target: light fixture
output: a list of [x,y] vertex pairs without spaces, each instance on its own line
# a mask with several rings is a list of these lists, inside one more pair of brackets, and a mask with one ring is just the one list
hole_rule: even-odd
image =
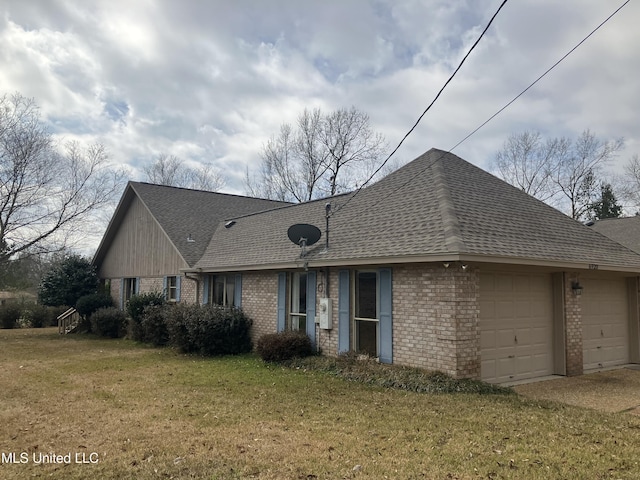
[[575,280],[577,281],[573,281],[571,286],[573,293],[575,296],[579,296],[581,295],[583,291],[583,287],[579,284],[579,281]]
[[449,268],[450,264],[450,262],[443,262],[444,269],[445,268]]
[[461,267],[463,271],[466,271],[468,269],[468,265],[466,264],[462,264]]

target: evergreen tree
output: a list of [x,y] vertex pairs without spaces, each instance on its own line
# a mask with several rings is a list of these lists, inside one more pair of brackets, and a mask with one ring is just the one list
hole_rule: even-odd
[[75,306],[79,298],[86,295],[96,293],[98,289],[99,282],[94,265],[92,265],[90,260],[77,255],[70,255],[54,266],[45,274],[39,287],[39,298],[41,303],[45,305],[56,306]]
[[608,218],[617,218],[621,216],[622,212],[622,207],[618,204],[611,185],[607,183],[603,183],[601,186],[601,194],[599,199],[592,204],[589,215],[590,219],[597,220]]

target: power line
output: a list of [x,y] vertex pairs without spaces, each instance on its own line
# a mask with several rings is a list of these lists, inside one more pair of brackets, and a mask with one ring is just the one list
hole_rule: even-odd
[[[392,194],[403,188],[427,171],[435,163],[467,140],[517,100],[563,61],[612,18],[624,7],[632,0],[627,0],[579,42],[541,75],[516,96],[480,125],[446,152],[430,162],[421,170],[410,178],[404,183],[398,186],[387,195],[373,204],[369,208],[373,207],[390,196]],[[341,209],[360,192],[360,191],[384,165],[389,159],[391,154],[361,188],[360,188],[338,209]],[[405,139],[411,131],[402,139]],[[392,154],[397,150],[397,147]]]
[[504,7],[508,0],[504,0],[493,15],[484,29],[461,61],[458,66],[438,92],[434,98],[418,118],[414,124],[407,133],[406,133],[398,144],[382,163],[371,175],[340,208],[342,208],[362,190],[375,176],[388,162],[401,146],[409,135],[413,132],[427,112],[428,112],[438,99],[445,89],[461,68],[469,56],[484,36],[502,8]]

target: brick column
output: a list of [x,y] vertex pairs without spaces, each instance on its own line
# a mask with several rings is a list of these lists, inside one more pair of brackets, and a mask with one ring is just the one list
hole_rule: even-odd
[[565,330],[566,376],[574,376],[583,374],[583,354],[582,331],[580,296],[576,296],[573,292],[572,287],[572,283],[579,281],[579,274],[575,272],[564,272]]

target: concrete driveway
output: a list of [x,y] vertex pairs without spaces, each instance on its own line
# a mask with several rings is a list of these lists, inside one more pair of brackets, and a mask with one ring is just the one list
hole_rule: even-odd
[[640,415],[640,365],[634,365],[623,368],[592,373],[574,377],[559,377],[553,379],[513,386],[514,390],[519,394],[533,399],[550,400],[577,406],[590,408],[607,412],[628,412],[633,414]]

